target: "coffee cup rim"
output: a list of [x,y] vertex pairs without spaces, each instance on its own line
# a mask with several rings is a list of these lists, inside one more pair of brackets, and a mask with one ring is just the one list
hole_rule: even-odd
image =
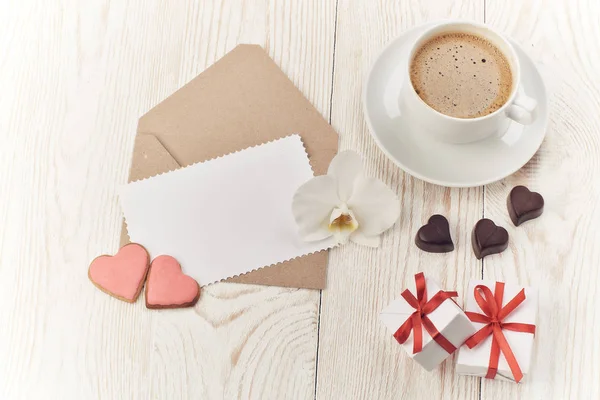
[[[451,20],[438,23],[424,30],[415,40],[410,50],[406,67],[407,81],[410,86],[412,94],[424,105],[430,110],[441,117],[450,121],[468,122],[473,121],[483,121],[505,112],[506,108],[513,102],[518,92],[518,87],[520,80],[520,66],[518,62],[518,58],[513,46],[501,33],[484,24],[466,20]],[[496,36],[498,40],[502,41],[505,46],[510,52],[510,54],[504,54],[507,56],[513,77],[511,92],[505,103],[495,111],[489,114],[483,116],[472,118],[460,118],[447,115],[435,109],[428,104],[417,94],[410,78],[410,67],[416,52],[421,46],[426,38],[433,32],[443,28],[452,26],[455,25],[468,25],[488,32]]]

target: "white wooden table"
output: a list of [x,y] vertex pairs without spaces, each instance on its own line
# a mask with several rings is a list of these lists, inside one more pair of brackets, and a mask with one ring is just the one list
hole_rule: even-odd
[[[497,399],[600,399],[600,302],[598,290],[600,280],[600,3],[596,0],[381,0],[143,1],[3,1],[0,9],[0,399]],[[116,251],[122,219],[115,192],[127,179],[137,118],[240,43],[259,43],[340,133],[340,149],[355,149],[365,157],[368,173],[379,177],[396,190],[403,200],[402,217],[377,250],[351,245],[331,251],[327,287],[323,292],[219,283],[207,288],[195,310],[150,312],[140,300],[133,306],[110,298],[93,287],[86,274],[89,261],[98,254]],[[423,22],[448,17],[460,17],[485,22],[509,34],[524,47],[539,65],[550,92],[551,119],[548,135],[538,154],[519,172],[499,183],[471,189],[444,189],[409,177],[387,160],[369,135],[362,113],[360,97],[364,73],[385,44],[406,29]],[[528,383],[520,385],[456,376],[451,360],[431,374],[409,361],[378,320],[378,311],[399,293],[420,269],[463,294],[469,278],[505,279],[539,287],[541,303],[533,370]],[[415,231],[433,212],[447,214],[458,249],[447,256],[424,254],[412,244]],[[470,249],[469,234],[474,223],[484,215],[507,227],[512,238],[509,250],[479,263]],[[525,184],[544,194],[547,204],[543,218],[516,229],[510,224],[505,207],[505,197],[514,184]]]

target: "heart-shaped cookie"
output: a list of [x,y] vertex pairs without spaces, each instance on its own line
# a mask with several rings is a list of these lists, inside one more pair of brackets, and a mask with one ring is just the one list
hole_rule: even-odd
[[105,255],[99,256],[92,261],[88,270],[88,276],[92,283],[101,290],[110,295],[121,300],[132,303],[136,301],[140,293],[148,271],[149,265],[149,257],[148,253],[144,247],[135,243],[131,243],[122,247],[115,256]]
[[472,232],[472,243],[473,249],[477,258],[480,259],[486,256],[504,251],[508,246],[509,236],[507,231],[502,227],[496,225],[492,220],[483,218],[477,222]]
[[145,294],[146,307],[152,309],[177,308],[190,307],[195,305],[200,296],[200,287],[196,281],[182,272],[181,267],[177,260],[171,256],[163,255],[154,259],[151,264],[146,285]]
[[442,215],[437,214],[430,217],[427,224],[423,226],[419,229],[415,238],[415,243],[417,247],[426,252],[439,253],[449,252],[454,250],[454,245],[451,238],[448,220]]
[[539,193],[530,191],[526,186],[516,186],[511,191],[507,199],[507,206],[510,217],[515,226],[518,226],[524,222],[538,217],[543,213],[544,205],[544,199]]

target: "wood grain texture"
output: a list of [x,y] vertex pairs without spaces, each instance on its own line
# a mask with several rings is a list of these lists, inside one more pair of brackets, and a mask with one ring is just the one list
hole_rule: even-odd
[[122,1],[2,2],[0,6],[0,86],[4,89],[0,101],[0,167],[0,238],[0,393],[1,399],[89,399],[93,398],[170,399],[188,398],[219,399],[311,398],[314,394],[319,293],[314,291],[221,284],[208,287],[194,310],[147,311],[141,298],[134,306],[114,300],[94,288],[86,278],[87,265],[96,255],[116,251],[121,215],[115,192],[127,179],[137,118],[240,43],[260,43],[323,114],[328,117],[332,75],[335,2],[292,1],[213,1],[195,2]]
[[[600,162],[600,74],[600,4],[595,0],[393,0],[312,0],[115,1],[29,1],[0,2],[0,191],[0,399],[168,399],[191,398],[214,399],[600,399],[600,387],[595,366],[600,358],[600,302],[595,300],[600,254],[596,225],[600,222]],[[194,310],[148,311],[140,300],[134,305],[119,302],[96,290],[86,277],[88,263],[96,255],[116,250],[121,219],[116,194],[119,185],[126,182],[137,118],[239,43],[259,43],[340,133],[342,149],[355,149],[363,155],[368,175],[380,177],[402,197],[401,221],[385,237],[378,251],[351,245],[331,251],[328,289],[321,294],[313,291],[221,284],[208,287]],[[363,118],[360,96],[366,70],[386,43],[406,29],[426,21],[451,17],[484,21],[514,37],[537,62],[549,88],[551,120],[548,135],[539,153],[518,174],[483,189],[443,189],[409,177],[387,160],[371,138]],[[533,370],[527,383],[520,385],[455,376],[451,360],[430,374],[410,361],[378,320],[378,312],[400,293],[418,270],[438,279],[443,288],[464,291],[469,279],[481,276],[537,286],[540,291],[539,325]],[[470,230],[483,213],[508,229],[512,243],[507,251],[478,263],[470,248]],[[434,212],[447,215],[457,250],[447,255],[423,253],[412,244],[417,230]],[[515,228],[509,221],[505,203],[510,188],[519,183],[541,192],[547,201],[544,216]]]
[[[600,76],[597,69],[600,64],[600,4],[595,0],[568,1],[534,1],[528,2],[487,0],[486,19],[489,24],[505,32],[521,44],[538,64],[547,84],[550,97],[550,124],[547,136],[539,152],[521,171],[499,183],[487,186],[485,193],[485,215],[507,228],[511,239],[509,249],[500,256],[487,258],[484,263],[484,277],[536,286],[539,290],[538,331],[531,374],[524,385],[483,381],[481,399],[512,398],[535,399],[600,399],[597,368],[600,352],[597,339],[600,334],[600,301],[596,296],[599,279],[600,251],[597,245],[600,235],[597,227],[600,222],[600,165],[597,158],[600,153]],[[506,210],[506,198],[511,188],[522,183],[545,197],[545,211],[541,217],[517,227],[512,225]]]
[[[397,298],[417,272],[422,271],[440,282],[442,288],[464,292],[469,280],[480,275],[480,265],[470,249],[470,229],[482,214],[482,189],[448,189],[424,183],[404,173],[383,155],[371,137],[363,117],[361,98],[363,77],[385,44],[405,30],[422,22],[453,16],[483,21],[483,3],[479,1],[408,1],[339,1],[332,110],[332,123],[341,136],[340,150],[354,149],[363,155],[369,175],[377,176],[397,192],[402,202],[402,214],[394,229],[385,234],[381,248],[376,251],[351,244],[331,251],[328,273],[328,288],[322,294],[321,319],[319,340],[317,399],[443,399],[478,399],[479,381],[455,376],[451,359],[430,374],[408,358],[379,320],[379,313],[388,303]],[[444,214],[449,220],[457,251],[442,255],[422,252],[413,244],[416,231],[435,213]]]

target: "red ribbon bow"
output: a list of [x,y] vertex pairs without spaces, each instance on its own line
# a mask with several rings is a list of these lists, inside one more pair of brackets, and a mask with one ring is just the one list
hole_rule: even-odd
[[459,295],[455,292],[439,291],[427,302],[427,295],[426,282],[423,273],[417,273],[415,278],[417,293],[417,298],[407,288],[402,294],[402,296],[410,306],[416,309],[411,315],[393,335],[396,340],[401,344],[405,343],[409,336],[411,331],[413,331],[413,354],[422,351],[423,341],[423,337],[422,328],[424,327],[435,341],[445,350],[451,355],[457,348],[441,334],[427,316],[436,309],[446,300]]
[[535,334],[535,325],[522,323],[507,323],[502,321],[521,304],[526,298],[524,288],[510,301],[503,308],[504,283],[500,282],[496,282],[494,295],[489,288],[484,285],[477,285],[474,290],[474,298],[484,314],[469,312],[465,312],[471,321],[487,324],[466,341],[467,346],[471,349],[479,344],[492,334],[493,336],[488,369],[486,378],[493,379],[497,374],[500,352],[504,354],[514,378],[517,383],[524,377],[515,356],[502,331],[505,330]]

